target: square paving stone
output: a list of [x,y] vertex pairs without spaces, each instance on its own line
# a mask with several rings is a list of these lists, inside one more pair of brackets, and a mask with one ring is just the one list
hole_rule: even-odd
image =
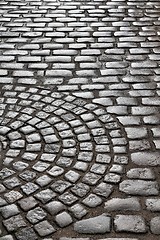
[[15,204],[12,204],[10,205],[5,206],[1,208],[0,207],[0,211],[2,215],[4,218],[8,218],[12,216],[17,215],[19,212],[19,210]]
[[49,169],[50,164],[40,161],[39,161],[31,168],[39,172],[44,172],[48,167]]
[[10,189],[12,189],[20,185],[21,185],[21,181],[16,177],[12,177],[14,178],[10,178],[6,180],[3,182],[6,187]]
[[45,205],[45,209],[52,215],[54,216],[61,211],[65,209],[65,205],[58,201],[53,201],[49,202],[49,203]]
[[34,195],[37,199],[38,199],[43,203],[45,203],[56,197],[56,195],[52,190],[48,189],[41,191],[38,193]]
[[68,192],[66,192],[62,194],[59,198],[59,200],[63,202],[65,204],[70,206],[70,205],[74,203],[79,199],[72,194]]
[[96,195],[95,194],[91,194],[81,202],[84,202],[82,203],[88,206],[89,207],[93,208],[98,206],[102,203],[102,199]]
[[29,182],[36,177],[36,173],[32,171],[28,170],[25,171],[20,174],[19,175],[20,178],[24,180]]
[[26,222],[24,220],[21,215],[16,215],[18,216],[14,216],[8,219],[3,221],[3,223],[6,228],[8,232],[16,231],[17,230],[21,227],[25,227],[26,226]]
[[80,178],[80,174],[72,170],[68,171],[65,175],[65,178],[69,181],[73,183],[78,182],[76,181]]
[[29,195],[33,193],[39,189],[39,188],[36,184],[32,183],[31,184],[30,182],[26,184],[21,186],[22,191],[27,195]]
[[83,183],[79,183],[75,185],[73,185],[75,186],[71,188],[71,191],[75,194],[80,197],[82,197],[86,196],[90,189],[91,188],[87,185]]
[[32,196],[30,197],[28,197],[23,199],[19,201],[18,202],[18,203],[23,210],[26,211],[27,211],[35,207],[38,203]]
[[13,175],[13,174],[16,172],[7,168],[3,168],[0,172],[0,179],[2,179],[2,180],[8,177]]
[[40,177],[36,179],[36,183],[42,187],[47,185],[53,180],[47,175],[42,175],[44,176],[40,176]]
[[66,181],[60,180],[58,180],[58,181],[52,184],[51,187],[55,192],[62,193],[68,188],[72,185],[72,184]]
[[33,229],[33,228],[28,227],[23,229],[22,229],[15,234],[17,239],[20,240],[34,240],[38,239],[38,237]]
[[94,193],[100,196],[107,197],[105,198],[109,197],[109,196],[113,191],[113,186],[109,184],[103,182],[101,183],[97,186],[97,187],[93,189],[93,193]]
[[90,172],[89,172],[83,177],[82,181],[87,184],[90,185],[94,185],[100,180],[101,176],[95,174]]
[[70,209],[70,210],[77,219],[80,219],[85,216],[88,212],[85,208],[83,208],[85,207],[80,204],[77,204],[73,205]]
[[34,209],[29,211],[26,216],[27,219],[33,224],[34,224],[41,221],[42,220],[47,216],[47,214],[42,208],[38,207]]
[[12,190],[12,191],[9,192],[4,194],[4,198],[8,201],[6,202],[12,203],[22,198],[24,196],[22,194],[17,191]]
[[67,226],[71,224],[73,221],[70,215],[66,212],[61,212],[63,213],[58,214],[55,218],[56,223],[61,227],[62,227],[62,228]]
[[34,226],[35,229],[41,237],[43,237],[53,233],[56,231],[54,227],[47,221],[43,221],[39,223]]

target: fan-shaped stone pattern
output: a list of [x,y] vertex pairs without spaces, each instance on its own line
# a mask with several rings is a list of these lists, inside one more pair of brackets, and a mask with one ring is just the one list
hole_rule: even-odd
[[[116,146],[116,139],[122,140],[123,144],[122,149],[125,149],[124,138],[121,128],[116,120],[97,104],[90,103],[74,96],[51,92],[50,90],[39,88],[14,87],[3,93],[4,100],[1,106],[3,110],[0,126],[0,136],[1,144],[3,149],[1,159],[3,166],[0,172],[0,176],[2,184],[1,191],[3,196],[2,207],[2,213],[5,212],[5,205],[9,203],[9,208],[14,211],[20,212],[20,210],[24,212],[25,218],[20,213],[17,217],[19,225],[13,223],[15,216],[11,214],[9,219],[4,216],[3,222],[8,231],[16,231],[21,227],[28,225],[34,226],[35,230],[40,236],[44,236],[43,228],[48,228],[48,235],[56,231],[54,226],[62,228],[67,226],[76,221],[81,219],[88,213],[89,209],[99,206],[103,203],[103,197],[107,197],[113,192],[113,185],[120,182],[121,175],[123,172],[123,165],[118,164],[116,153],[122,153],[120,141]],[[49,213],[53,216],[54,225],[46,219]],[[120,160],[126,160],[125,153]]]

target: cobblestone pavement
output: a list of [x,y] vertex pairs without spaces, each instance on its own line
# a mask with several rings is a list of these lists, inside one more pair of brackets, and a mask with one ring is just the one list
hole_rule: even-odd
[[159,192],[160,176],[160,68],[160,2],[155,0],[54,0],[0,0],[0,162],[0,240],[156,240],[160,240],[160,196]]

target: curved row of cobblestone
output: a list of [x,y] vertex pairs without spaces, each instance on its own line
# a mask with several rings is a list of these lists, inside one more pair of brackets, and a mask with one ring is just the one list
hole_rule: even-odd
[[[1,213],[4,218],[3,223],[9,232],[17,231],[19,227],[27,225],[26,220],[32,225],[39,226],[39,222],[47,217],[47,214],[51,214],[55,220],[51,223],[47,222],[51,229],[51,233],[56,230],[50,225],[56,225],[63,228],[86,215],[93,208],[102,204],[104,198],[108,197],[114,190],[113,184],[119,183],[123,172],[123,165],[116,163],[116,154],[122,154],[122,159],[127,164],[127,158],[125,156],[127,141],[118,122],[102,108],[95,104],[87,102],[74,96],[55,93],[45,89],[18,87],[14,87],[10,92],[5,91],[2,95],[5,99],[1,105],[2,112],[1,113],[3,119],[1,123],[0,132],[0,136],[3,152],[1,159],[4,166],[0,172],[0,177],[2,181],[1,188],[1,192],[9,205],[1,208]],[[19,226],[12,224],[14,218],[20,223]],[[20,213],[20,210],[24,212],[16,216],[13,215]],[[44,234],[37,230],[41,237]],[[22,220],[24,213],[26,217]],[[30,197],[32,195],[36,198]]]
[[0,2],[0,159],[0,240],[29,240],[34,239],[55,240],[159,240],[160,232],[160,200],[159,195],[160,135],[159,131],[160,117],[159,67],[160,63],[159,24],[160,2],[155,0],[94,0],[90,1],[86,0],[5,0]]
[[[142,168],[143,165],[158,166],[158,153],[132,152],[131,159],[134,164],[140,165],[140,168],[128,168],[129,159],[126,153],[129,146],[128,138],[121,124],[107,112],[105,108],[97,104],[81,99],[69,94],[57,93],[41,87],[28,88],[20,86],[14,87],[10,85],[1,90],[1,125],[0,129],[1,151],[1,163],[2,169],[0,173],[1,183],[0,188],[1,194],[0,203],[1,207],[2,221],[7,231],[15,235],[17,239],[22,239],[26,235],[35,239],[49,235],[57,234],[58,230],[74,224],[74,230],[81,234],[90,233],[105,233],[111,231],[111,218],[103,212],[113,213],[120,211],[127,211],[131,213],[139,211],[143,208],[138,199],[130,196],[157,196],[159,192],[154,173],[150,168]],[[117,232],[125,231],[143,233],[147,231],[144,219],[139,215],[116,215],[114,221],[115,227]],[[148,210],[158,211],[157,199],[148,198],[145,203]],[[153,224],[157,224],[158,218],[153,218],[151,222],[151,230],[157,234],[157,227],[154,231]],[[93,209],[99,207],[99,216],[88,218],[94,216]],[[124,173],[127,168],[127,179],[122,179]],[[129,198],[124,199],[122,193],[126,193]],[[116,194],[116,198],[112,197]]]

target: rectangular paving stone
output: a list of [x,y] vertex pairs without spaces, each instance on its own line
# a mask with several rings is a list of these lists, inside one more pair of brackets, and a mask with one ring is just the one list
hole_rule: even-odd
[[46,72],[46,76],[55,77],[72,77],[72,72],[69,70],[47,70]]
[[134,115],[143,115],[141,116],[145,115],[149,115],[154,114],[158,112],[158,109],[155,107],[151,107],[149,106],[145,107],[147,106],[142,107],[144,106],[138,106],[140,107],[137,106],[135,107],[133,107],[131,108],[133,116]]
[[25,84],[26,84],[33,85],[31,84],[35,85],[37,83],[37,79],[31,78],[20,78],[19,80],[18,78],[18,83]]
[[8,219],[3,221],[3,225],[4,224],[8,231],[9,232],[15,231],[21,227],[25,227],[26,226],[26,222],[24,220],[21,215],[17,215],[15,216],[14,216]]
[[10,62],[15,60],[15,56],[1,56],[0,61],[1,62]]
[[142,217],[138,215],[116,215],[114,220],[114,224],[116,229],[116,232],[124,232],[141,233],[145,233],[147,230],[145,222],[143,218],[144,217]]
[[157,182],[156,181],[152,181],[136,180],[124,180],[124,181],[120,183],[120,191],[125,192],[127,194],[136,196],[136,195],[140,196],[144,196],[157,195],[159,194],[159,187]]
[[19,56],[18,58],[18,62],[40,62],[41,61],[41,57],[39,56],[24,56],[26,57]]
[[66,63],[71,62],[71,57],[69,56],[48,56],[46,57],[45,58],[45,62],[58,62],[56,63],[61,62],[62,62]]

